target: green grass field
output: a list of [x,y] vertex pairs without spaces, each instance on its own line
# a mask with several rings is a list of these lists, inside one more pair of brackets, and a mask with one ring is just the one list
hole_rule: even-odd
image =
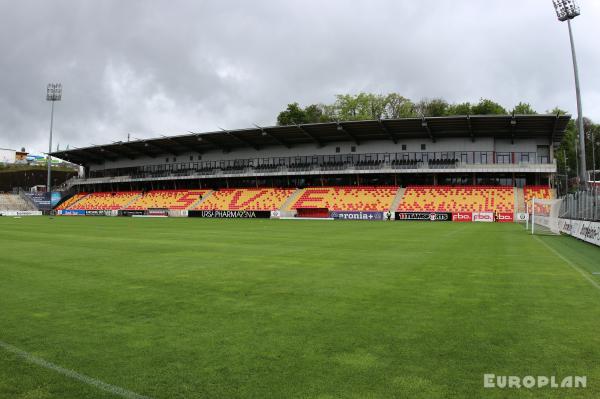
[[[99,217],[21,218],[0,217],[0,398],[115,398],[114,394],[31,361],[29,357],[7,349],[9,345],[58,366],[150,398],[421,398],[600,397],[600,290],[572,266],[599,283],[600,249],[568,237],[530,236],[517,224],[397,222],[353,222],[106,218]],[[483,389],[483,374],[509,375],[588,376],[586,389]]]

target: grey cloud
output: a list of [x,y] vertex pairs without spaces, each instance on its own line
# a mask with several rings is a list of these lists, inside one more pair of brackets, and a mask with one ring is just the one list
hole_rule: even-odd
[[[220,126],[231,128],[274,123],[277,112],[290,102],[331,102],[337,93],[368,91],[385,93],[395,91],[416,100],[427,97],[443,97],[451,101],[476,101],[481,97],[493,98],[510,108],[519,101],[529,101],[539,112],[558,106],[576,113],[567,28],[556,20],[550,0],[513,0],[497,2],[475,0],[437,1],[358,0],[216,1],[56,1],[48,2],[28,0],[16,2],[0,0],[0,70],[0,147],[22,147],[41,152],[46,150],[50,107],[44,100],[45,84],[55,80],[64,84],[64,96],[56,111],[56,144],[78,146],[124,139],[129,133],[138,138],[197,130],[213,130]],[[600,58],[593,37],[597,37],[600,6],[592,0],[580,0],[583,15],[574,21],[586,115],[600,121]]]

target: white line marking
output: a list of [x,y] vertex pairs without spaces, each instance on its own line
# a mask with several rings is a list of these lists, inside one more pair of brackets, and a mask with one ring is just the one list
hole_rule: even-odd
[[93,378],[62,367],[47,361],[0,340],[0,347],[16,355],[29,362],[50,370],[54,371],[65,376],[79,381],[102,390],[127,399],[151,399],[150,397],[144,396],[117,386],[109,384]]
[[446,237],[451,235],[455,235],[455,234],[464,230],[467,228],[466,224],[462,226],[457,228],[453,228],[453,229],[446,233],[442,234],[443,237]]
[[553,248],[540,239],[538,236],[534,236],[534,238],[548,248],[552,252],[579,273],[593,285],[596,289],[600,290],[600,285],[585,272],[581,270],[581,269],[568,259],[566,258]]

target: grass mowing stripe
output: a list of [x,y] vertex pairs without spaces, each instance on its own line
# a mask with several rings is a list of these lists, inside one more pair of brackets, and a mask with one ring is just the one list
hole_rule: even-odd
[[566,258],[553,248],[543,241],[537,236],[534,236],[534,238],[545,246],[553,253],[571,267],[578,272],[593,285],[596,289],[600,290],[600,285],[595,281],[587,274],[578,267],[572,262]]
[[117,386],[109,384],[93,378],[62,367],[31,354],[5,342],[0,341],[0,347],[16,355],[29,362],[50,370],[54,371],[65,376],[95,387],[99,389],[127,399],[151,399],[150,397],[144,396]]
[[[511,223],[438,224],[427,222],[370,223],[362,221],[331,223],[299,223],[292,221],[166,219],[154,224],[151,219],[123,218],[0,218],[0,339],[52,362],[151,397],[176,399],[351,398],[462,398],[561,397],[600,398],[600,335],[600,297],[560,258]],[[54,399],[123,398],[34,364],[0,347],[0,398]],[[569,392],[548,388],[533,391],[484,389],[480,376],[487,371],[500,375],[586,375],[588,388]],[[600,249],[567,237],[539,237],[585,272],[598,271]],[[38,257],[44,251],[54,254],[50,263]]]

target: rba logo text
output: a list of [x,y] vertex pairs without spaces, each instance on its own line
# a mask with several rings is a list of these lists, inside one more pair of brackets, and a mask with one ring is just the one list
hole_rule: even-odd
[[484,374],[484,388],[517,389],[525,388],[526,389],[550,387],[549,388],[587,388],[587,376],[567,376],[561,379],[559,384],[559,379],[555,376],[526,376],[522,377],[518,376],[504,376],[492,374]]
[[476,221],[493,221],[493,213],[483,212],[479,213],[473,213],[473,220]]
[[472,219],[472,214],[470,213],[456,213],[453,215],[453,219],[457,221],[471,221]]

